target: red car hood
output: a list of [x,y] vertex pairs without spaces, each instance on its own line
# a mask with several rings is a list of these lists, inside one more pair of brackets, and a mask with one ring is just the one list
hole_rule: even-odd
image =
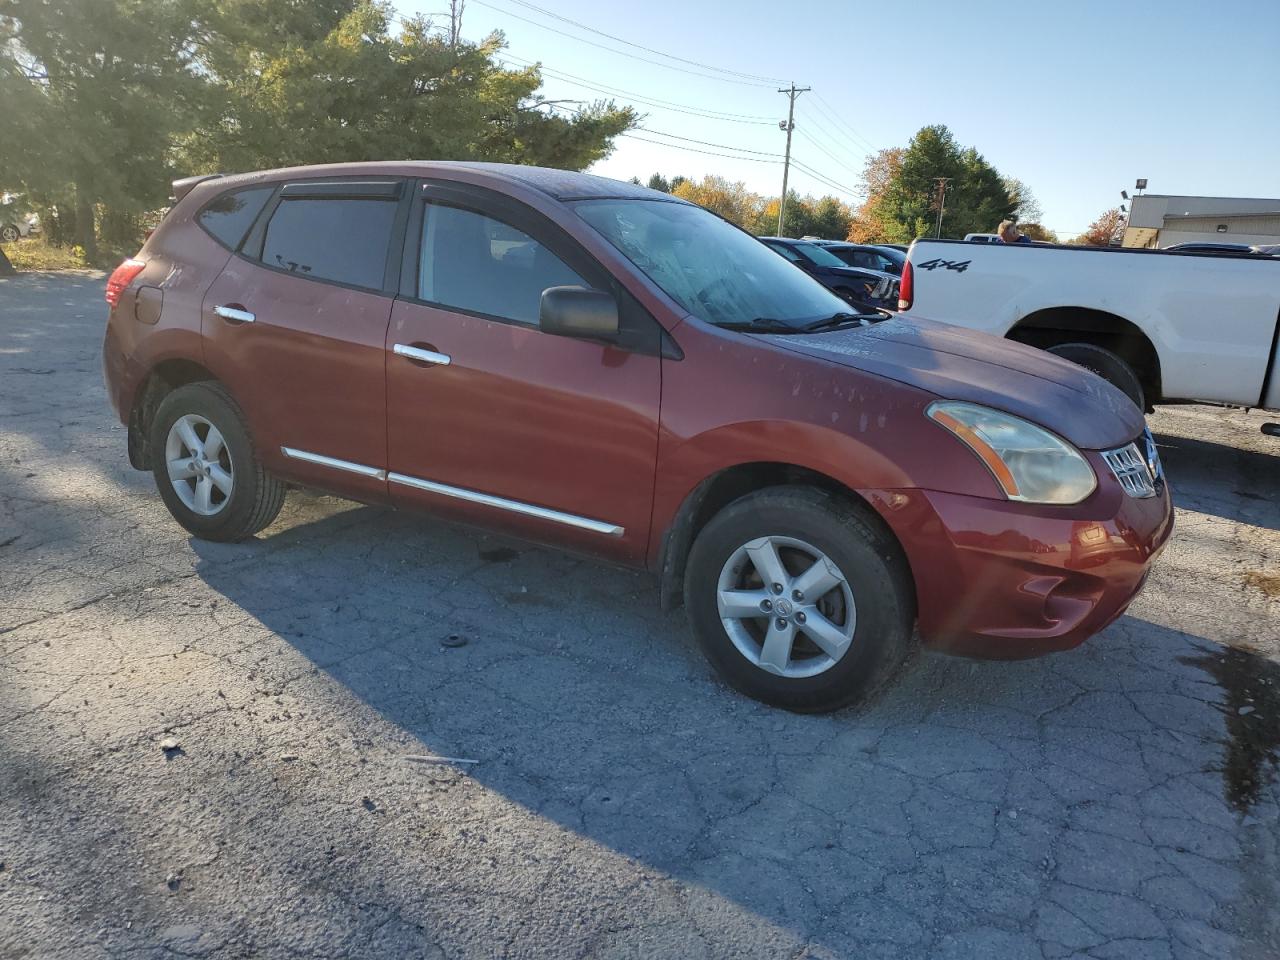
[[777,346],[914,386],[945,399],[968,401],[1003,410],[1048,428],[1082,449],[1107,449],[1123,445],[1138,436],[1146,426],[1142,413],[1123,392],[1084,368],[1034,348],[986,334],[928,320],[900,316],[874,325],[808,335],[771,335],[766,338]]

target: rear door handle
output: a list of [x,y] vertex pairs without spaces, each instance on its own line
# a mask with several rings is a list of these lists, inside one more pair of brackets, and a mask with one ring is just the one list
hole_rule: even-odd
[[216,315],[232,323],[250,323],[254,322],[256,318],[254,313],[248,311],[238,307],[227,305],[216,306],[214,311]]
[[395,354],[420,363],[436,365],[448,365],[452,362],[450,356],[428,349],[398,343],[392,348]]

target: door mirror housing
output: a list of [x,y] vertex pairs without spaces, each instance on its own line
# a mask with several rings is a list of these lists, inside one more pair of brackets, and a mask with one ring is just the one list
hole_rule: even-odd
[[614,342],[619,337],[619,319],[617,302],[610,293],[576,286],[557,286],[544,290],[541,297],[539,315],[539,329],[553,335]]

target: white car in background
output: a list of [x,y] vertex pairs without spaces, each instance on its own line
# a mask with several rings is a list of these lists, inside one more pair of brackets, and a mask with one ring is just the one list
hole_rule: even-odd
[[39,234],[40,230],[39,219],[37,215],[28,211],[19,204],[13,198],[0,204],[0,242],[11,243],[23,238]]

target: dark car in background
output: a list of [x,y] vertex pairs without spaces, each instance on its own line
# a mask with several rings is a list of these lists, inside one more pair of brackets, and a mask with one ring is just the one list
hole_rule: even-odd
[[898,280],[892,274],[877,270],[852,267],[825,247],[811,241],[774,237],[760,237],[763,243],[815,278],[847,302],[862,311],[889,310],[896,309],[896,298],[898,294]]
[[894,247],[869,244],[859,244],[841,241],[820,241],[820,245],[852,268],[868,269],[899,276],[907,258],[905,252]]

